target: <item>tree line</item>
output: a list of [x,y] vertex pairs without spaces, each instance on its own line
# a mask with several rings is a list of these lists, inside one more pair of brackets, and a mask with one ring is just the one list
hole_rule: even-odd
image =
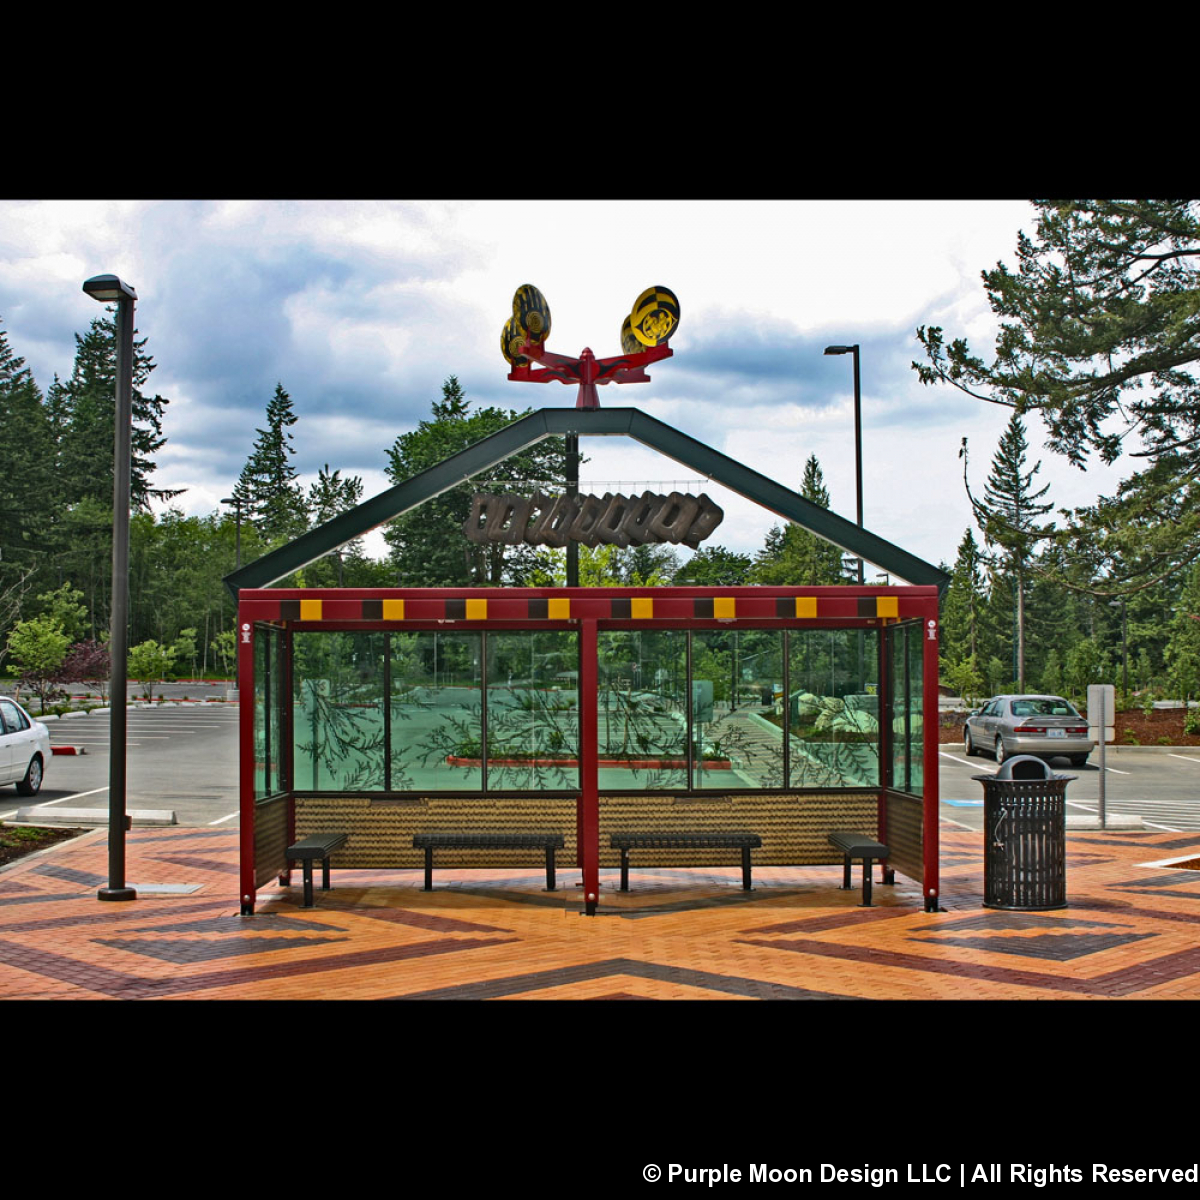
[[[1013,410],[982,487],[972,484],[967,444],[962,447],[964,482],[975,520],[962,536],[943,603],[941,671],[944,681],[967,698],[1030,688],[1080,697],[1089,682],[1112,679],[1126,691],[1186,698],[1200,693],[1200,396],[1194,365],[1200,356],[1200,226],[1194,201],[1035,201],[1036,235],[1018,237],[1018,268],[983,272],[984,288],[1002,327],[990,362],[934,326],[918,328],[918,378]],[[99,670],[109,627],[115,329],[108,314],[77,336],[73,374],[42,391],[0,330],[0,669],[24,669],[37,659],[44,677]],[[306,490],[294,470],[296,412],[280,381],[231,495],[236,504],[206,516],[186,516],[170,503],[179,492],[155,485],[155,457],[165,443],[161,422],[169,401],[148,386],[155,365],[143,339],[135,339],[130,608],[130,645],[144,648],[142,666],[152,673],[229,673],[235,612],[222,577],[245,564],[361,502],[363,481],[325,466]],[[550,438],[386,525],[387,555],[375,560],[354,542],[282,582],[297,586],[547,586],[566,583],[565,554],[551,548],[471,544],[459,536],[474,490],[529,493],[562,489],[567,467],[564,440]],[[670,546],[580,548],[582,585],[821,585],[853,582],[856,567],[836,548],[795,525],[775,526],[753,554],[708,545],[684,561]],[[425,419],[386,450],[385,472],[396,484],[502,428],[528,412],[471,406],[453,375]],[[1083,468],[1093,453],[1110,462],[1128,452],[1139,466],[1114,495],[1075,511],[1057,510],[1030,457],[1024,414],[1040,413],[1049,432],[1047,448]],[[799,481],[783,480],[821,507],[831,503],[818,460],[810,456]]]

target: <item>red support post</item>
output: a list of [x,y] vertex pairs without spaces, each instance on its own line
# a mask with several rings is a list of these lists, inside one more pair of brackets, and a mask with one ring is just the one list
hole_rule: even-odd
[[237,658],[239,708],[240,868],[241,915],[253,915],[256,893],[255,834],[255,785],[256,763],[254,731],[255,704],[254,679],[254,626],[239,610]]
[[598,625],[596,619],[583,619],[580,623],[580,771],[581,795],[578,825],[580,842],[578,855],[582,870],[582,884],[587,915],[595,915],[599,897],[598,726]]
[[923,888],[926,912],[939,911],[940,890],[939,873],[939,749],[938,732],[939,720],[938,697],[938,622],[936,602],[934,600],[923,623]]

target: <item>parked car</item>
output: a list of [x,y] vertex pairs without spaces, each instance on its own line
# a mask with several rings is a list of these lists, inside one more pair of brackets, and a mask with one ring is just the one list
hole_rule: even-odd
[[18,703],[6,697],[0,697],[0,784],[15,784],[19,795],[30,796],[37,794],[42,785],[45,768],[51,757],[50,733],[45,725],[32,719]]
[[1068,756],[1073,766],[1084,766],[1095,744],[1088,737],[1087,721],[1070,702],[1060,697],[1047,695],[1002,695],[994,698],[968,716],[963,731],[966,755],[971,756],[986,752],[993,753],[998,764],[1016,754],[1033,755],[1047,760],[1056,756]]

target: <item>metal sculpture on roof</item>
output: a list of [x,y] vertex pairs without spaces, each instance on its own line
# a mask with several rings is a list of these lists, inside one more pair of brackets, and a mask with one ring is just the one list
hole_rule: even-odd
[[613,382],[621,384],[650,381],[644,370],[645,366],[673,355],[667,343],[678,327],[680,316],[678,297],[661,285],[648,288],[639,295],[621,327],[622,355],[597,360],[590,348],[585,348],[576,359],[550,352],[544,347],[552,325],[550,310],[544,295],[532,284],[524,284],[514,294],[512,315],[503,327],[501,342],[502,353],[512,368],[507,379],[517,381],[578,383],[577,409],[599,409],[597,386]]

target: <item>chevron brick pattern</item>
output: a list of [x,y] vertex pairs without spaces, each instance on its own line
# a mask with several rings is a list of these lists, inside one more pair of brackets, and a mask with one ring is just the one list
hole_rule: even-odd
[[861,909],[857,890],[842,892],[837,866],[755,866],[754,892],[742,892],[737,864],[633,865],[630,893],[617,893],[617,871],[602,872],[601,916],[583,916],[577,869],[562,867],[559,893],[546,894],[542,870],[502,866],[439,868],[436,891],[424,893],[420,869],[333,869],[333,891],[318,891],[316,908],[302,911],[301,887],[264,887],[255,917],[238,915],[238,831],[161,830],[128,841],[129,882],[200,884],[193,895],[144,895],[130,904],[99,904],[94,881],[105,878],[107,839],[100,829],[0,871],[0,999],[101,998],[286,999],[292,998],[523,999],[1200,999],[1200,873],[1179,863],[1200,858],[1200,842],[1172,833],[1068,836],[1068,908],[1042,914],[984,910],[981,834],[943,827],[943,913],[924,913],[918,886],[904,879],[875,889],[876,908]]

